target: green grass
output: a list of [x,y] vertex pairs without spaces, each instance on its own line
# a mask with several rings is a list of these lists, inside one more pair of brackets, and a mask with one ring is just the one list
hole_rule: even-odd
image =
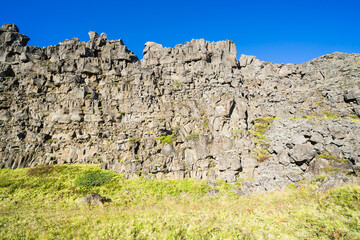
[[[204,181],[186,180],[147,180],[142,178],[127,180],[120,175],[111,173],[111,179],[100,184],[85,187],[76,185],[76,179],[94,172],[107,175],[109,171],[101,170],[98,165],[58,165],[54,166],[12,170],[6,169],[0,170],[0,239],[7,239],[360,239],[360,185],[349,185],[322,193],[315,193],[316,185],[304,185],[299,188],[290,187],[281,192],[256,195],[249,197],[238,196],[229,190],[239,186],[217,181],[219,194],[211,199],[206,193],[211,189]],[[95,192],[112,200],[101,206],[82,205],[77,202],[89,192]]]

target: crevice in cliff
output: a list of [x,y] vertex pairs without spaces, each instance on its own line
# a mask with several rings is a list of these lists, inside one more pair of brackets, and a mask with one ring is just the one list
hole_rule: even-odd
[[235,108],[236,102],[234,101],[232,101],[231,104],[229,111],[229,113],[227,117],[230,118],[231,118],[231,116]]
[[245,120],[246,128],[247,132],[249,129],[249,121],[248,123],[249,119],[248,112],[249,111],[245,110]]

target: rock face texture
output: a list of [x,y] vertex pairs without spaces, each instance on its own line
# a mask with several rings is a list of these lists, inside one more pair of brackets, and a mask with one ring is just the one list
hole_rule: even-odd
[[82,42],[75,38],[44,48],[26,46],[29,38],[19,32],[14,24],[4,24],[0,30],[0,168],[19,168],[41,164],[84,163],[96,163],[132,178],[136,177],[181,179],[186,177],[211,180],[223,179],[229,182],[244,181],[244,192],[254,192],[280,189],[292,184],[297,185],[299,181],[333,173],[358,174],[360,163],[360,54],[333,53],[299,65],[266,63],[253,56],[241,55],[240,60],[236,59],[236,47],[232,41],[211,42],[196,40],[169,49],[152,42],[145,43],[144,56],[141,61],[119,40],[108,40],[106,35],[89,32],[90,41]]

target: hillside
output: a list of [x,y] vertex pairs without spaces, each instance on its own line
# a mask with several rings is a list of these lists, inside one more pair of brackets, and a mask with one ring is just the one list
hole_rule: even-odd
[[149,42],[145,44],[144,57],[140,60],[124,44],[122,40],[108,40],[106,34],[89,33],[90,41],[81,43],[76,37],[55,45],[42,48],[26,45],[29,39],[12,24],[4,24],[0,31],[0,167],[14,169],[39,165],[68,164],[101,164],[104,169],[111,169],[129,179],[141,177],[148,179],[180,179],[189,178],[210,181],[224,180],[229,183],[242,182],[244,187],[239,191],[241,195],[283,189],[290,185],[297,187],[303,179],[311,180],[320,175],[338,175],[333,185],[358,181],[360,161],[360,54],[332,53],[302,64],[276,64],[261,61],[253,56],[241,55],[240,60],[236,59],[237,49],[232,41],[209,42],[201,39],[178,45],[173,48],[164,48],[159,44]]

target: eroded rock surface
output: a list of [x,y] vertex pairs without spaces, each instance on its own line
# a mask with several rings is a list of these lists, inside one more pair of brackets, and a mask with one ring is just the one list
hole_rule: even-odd
[[4,24],[0,32],[0,167],[13,168],[33,166],[40,164],[85,163],[96,163],[132,178],[136,177],[181,179],[187,177],[212,181],[222,179],[229,182],[244,181],[243,193],[282,189],[291,184],[296,185],[305,178],[310,179],[322,174],[356,174],[360,164],[360,54],[332,53],[302,64],[278,64],[263,62],[253,56],[242,55],[237,61],[235,44],[231,41],[211,42],[196,40],[169,49],[152,42],[145,43],[144,56],[141,61],[119,40],[108,40],[106,35],[89,32],[90,41],[81,43],[77,38],[70,39],[56,45],[42,48],[26,46],[29,38],[19,32],[14,24]]

